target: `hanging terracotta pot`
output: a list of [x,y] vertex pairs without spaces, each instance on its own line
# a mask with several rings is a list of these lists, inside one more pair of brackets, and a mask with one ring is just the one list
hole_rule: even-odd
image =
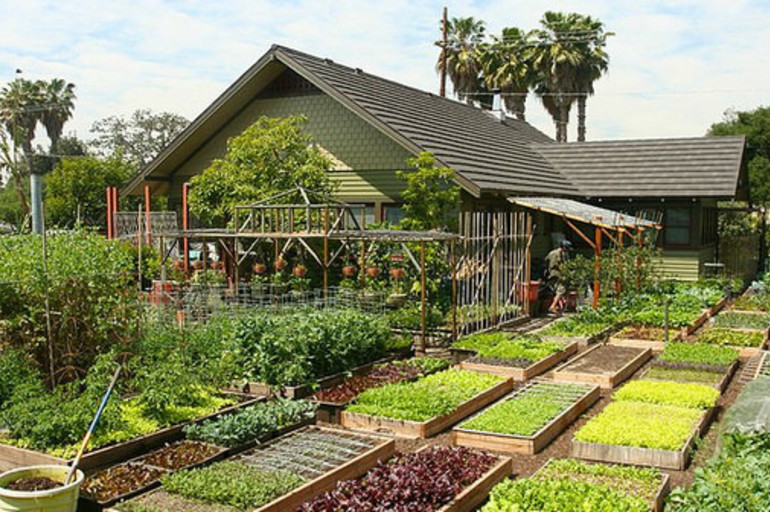
[[254,273],[258,275],[262,275],[266,273],[267,269],[267,267],[264,263],[258,262],[257,262],[253,264],[253,269]]
[[292,272],[294,276],[300,278],[304,277],[307,273],[308,269],[305,265],[300,264],[300,265],[295,266]]
[[405,271],[404,268],[399,267],[395,267],[390,269],[390,274],[393,279],[398,280],[402,279],[405,275]]
[[355,266],[351,265],[347,265],[342,267],[342,273],[345,278],[352,278],[356,276],[357,270]]
[[225,266],[224,262],[220,261],[213,261],[211,264],[211,268],[215,270],[224,270]]
[[377,267],[369,267],[367,268],[366,269],[366,275],[370,278],[374,279],[378,277],[381,273],[381,269]]
[[174,260],[173,263],[173,267],[176,271],[180,271],[181,272],[185,270],[184,267],[184,261],[180,260]]
[[200,260],[196,260],[192,262],[192,266],[194,270],[203,270],[206,268],[206,264],[204,261]]
[[280,271],[284,269],[288,264],[286,260],[285,260],[281,258],[274,262],[274,267],[276,271]]

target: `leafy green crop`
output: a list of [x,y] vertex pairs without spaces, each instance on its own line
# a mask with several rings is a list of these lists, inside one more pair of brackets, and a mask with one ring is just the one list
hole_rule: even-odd
[[728,366],[738,359],[739,355],[739,351],[733,348],[695,343],[673,342],[667,344],[658,358],[662,361],[685,363],[702,364],[722,366]]
[[719,391],[710,386],[694,383],[685,383],[635,380],[628,383],[613,394],[613,399],[617,401],[632,401],[692,408],[709,408],[714,406],[720,395]]
[[712,385],[719,383],[725,374],[721,372],[689,368],[674,368],[662,366],[652,366],[643,374],[642,379],[671,381],[676,382],[694,382]]
[[649,504],[640,498],[626,495],[607,486],[593,483],[571,481],[567,479],[546,480],[529,478],[517,480],[507,480],[499,484],[492,489],[489,502],[482,508],[481,512],[520,512],[528,511],[551,512],[649,512]]
[[639,497],[650,503],[654,500],[663,478],[663,474],[656,468],[645,468],[629,466],[594,463],[572,459],[553,459],[537,472],[537,478],[545,480],[550,479],[564,479],[604,485],[624,494]]
[[562,384],[537,384],[530,388],[526,389],[509,399],[499,402],[481,414],[462,424],[461,428],[472,430],[524,436],[531,436],[574,403],[574,401],[585,393],[587,388],[578,385]]
[[478,333],[461,339],[453,343],[451,347],[472,350],[477,350],[494,346],[501,342],[510,339],[510,333],[500,332],[490,332],[488,333]]
[[698,336],[698,342],[702,343],[727,346],[748,347],[760,347],[764,341],[764,333],[760,332],[751,332],[739,331],[723,328],[711,328]]
[[231,448],[266,435],[286,426],[314,417],[317,405],[311,402],[278,399],[274,401],[257,403],[249,407],[221,417],[185,427],[184,432],[189,439],[198,440]]
[[463,402],[477,394],[505,380],[501,377],[462,370],[452,369],[436,373],[413,382],[389,384],[378,388],[369,389],[357,397],[353,405],[346,409],[352,412],[412,421],[425,421],[431,418],[448,414]]
[[770,315],[754,313],[743,313],[729,311],[721,313],[714,318],[714,327],[756,329],[763,330],[770,327]]
[[701,410],[672,406],[650,404],[638,402],[612,402],[600,414],[587,422],[575,435],[574,440],[590,443],[597,443],[668,450],[680,450],[694,431],[695,425],[703,413]]
[[288,471],[266,471],[234,461],[226,461],[199,469],[185,470],[163,477],[162,482],[164,489],[170,493],[193,499],[233,506],[242,509],[255,509],[291,491],[304,483],[304,478]]
[[552,323],[537,334],[544,336],[569,337],[583,337],[595,335],[614,324],[616,319],[609,315],[598,314],[587,310],[565,320]]
[[758,293],[753,295],[745,295],[737,298],[733,303],[732,307],[737,310],[750,311],[766,312],[770,311],[770,294],[764,293]]
[[511,339],[507,339],[500,342],[493,346],[484,347],[480,347],[477,352],[478,357],[485,357],[505,359],[525,359],[534,362],[565,349],[562,344],[542,341],[538,336],[530,335],[525,335]]

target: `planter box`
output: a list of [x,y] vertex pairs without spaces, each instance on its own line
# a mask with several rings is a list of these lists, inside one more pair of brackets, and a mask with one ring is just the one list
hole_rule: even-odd
[[[79,469],[86,471],[103,467],[127,460],[163,445],[183,438],[183,430],[187,425],[199,423],[228,414],[263,400],[263,398],[250,398],[240,403],[230,406],[210,415],[194,420],[171,426],[131,440],[103,447],[85,454],[81,460]],[[0,444],[0,472],[22,466],[48,464],[54,464],[58,465],[69,464],[70,460],[31,450]]]
[[[282,387],[277,395],[294,400],[301,399],[311,395],[320,389],[328,388],[342,383],[351,374],[358,375],[368,373],[375,365],[389,362],[395,359],[392,357],[385,357],[385,358],[354,368],[348,372],[343,372],[319,379],[313,383],[295,386],[286,386]],[[244,391],[250,394],[259,396],[270,397],[276,396],[276,387],[267,384],[256,382],[249,382],[244,386]]]
[[525,381],[541,374],[558,364],[577,352],[578,344],[573,342],[560,351],[552,354],[536,362],[525,368],[486,364],[482,362],[471,362],[465,361],[460,363],[459,367],[462,369],[510,377],[518,381]]
[[438,512],[470,512],[474,510],[487,499],[488,495],[492,488],[511,474],[513,470],[512,459],[508,457],[500,457],[498,462],[496,463],[476,481],[466,487],[449,502],[438,510]]
[[[670,476],[666,473],[661,472],[661,482],[652,501],[648,502],[651,506],[652,512],[663,512],[666,498],[670,492]],[[531,478],[536,478],[540,472],[544,470],[554,459],[550,458],[544,465],[533,474]]]
[[[739,365],[739,361],[735,361],[730,365],[729,365],[719,381],[712,386],[721,393],[725,393],[724,392],[731,381]],[[650,380],[663,381],[667,379],[647,379]],[[686,369],[687,367],[683,365],[681,369]],[[640,378],[645,378],[646,372]],[[715,373],[719,373],[716,370]]]
[[463,348],[450,347],[449,350],[455,363],[460,363],[465,360],[476,355],[476,350]]
[[[588,443],[572,440],[572,457],[594,461],[656,467],[681,471],[687,469],[696,439],[704,434],[707,430],[714,413],[714,407],[704,412],[703,416],[682,448],[678,450],[666,450],[594,443]],[[629,429],[634,427],[630,424]]]
[[[375,447],[311,480],[294,490],[255,510],[255,512],[283,512],[296,509],[303,503],[312,499],[321,494],[333,489],[339,481],[355,479],[364,474],[379,462],[392,456],[395,451],[395,441],[377,438],[380,442]],[[336,432],[335,430],[313,427],[319,430],[330,432]]]
[[[506,453],[522,453],[532,455],[541,451],[555,438],[565,430],[584,412],[600,399],[600,389],[597,385],[586,391],[584,395],[570,405],[533,435],[527,436],[470,430],[459,427],[452,429],[452,444]],[[513,399],[521,390],[512,393],[507,399]],[[475,415],[483,414],[487,409]]]
[[[662,352],[665,348],[666,341],[660,340],[650,340],[638,338],[626,338],[612,335],[607,342],[613,345],[637,348],[650,348],[655,354]],[[681,330],[669,328],[669,341],[678,341],[682,339],[682,334]]]
[[596,373],[584,372],[577,370],[569,370],[576,363],[592,355],[595,350],[612,345],[597,345],[570,361],[561,366],[553,372],[553,379],[558,380],[577,382],[582,382],[599,385],[603,389],[612,389],[629,378],[652,357],[652,350],[648,348],[644,349],[640,349],[639,353],[626,362],[621,368],[614,372]]
[[711,313],[710,309],[704,309],[700,315],[688,326],[682,328],[682,337],[687,336],[692,334],[699,328],[711,317]]
[[[577,337],[554,336],[550,335],[541,336],[545,341],[558,341],[566,344],[576,342],[580,348],[585,348],[593,344],[605,341],[609,338],[611,334],[617,331],[621,327],[625,325],[624,323],[620,323],[609,326],[591,336]],[[530,333],[540,335],[539,333],[550,326],[545,326]]]
[[348,428],[386,433],[401,437],[412,438],[426,438],[438,434],[474,412],[493,402],[513,389],[513,379],[508,379],[485,390],[459,405],[453,412],[447,415],[435,417],[422,422],[409,421],[342,411],[341,416],[341,425]]
[[763,339],[762,344],[758,347],[745,347],[728,345],[724,345],[735,349],[740,352],[739,356],[742,358],[750,358],[767,349],[770,343],[770,328],[766,329],[735,328],[732,327],[716,327],[714,328],[743,332],[763,332]]
[[728,301],[726,296],[721,299],[713,306],[709,309],[709,312],[710,316],[714,316],[726,306]]

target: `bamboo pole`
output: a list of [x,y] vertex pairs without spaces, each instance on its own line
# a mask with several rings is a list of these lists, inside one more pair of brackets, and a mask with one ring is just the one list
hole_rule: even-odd
[[618,267],[618,278],[616,284],[616,291],[619,298],[622,292],[623,271],[622,253],[624,242],[624,233],[622,228],[618,228],[617,237],[617,244],[616,259]]
[[112,226],[113,228],[112,217],[112,198],[111,187],[107,187],[106,190],[107,207],[106,208],[106,221],[107,239],[113,239],[113,233]]
[[149,185],[144,185],[145,211],[146,235],[146,244],[151,246],[151,191]]
[[457,340],[457,283],[456,258],[456,244],[455,240],[451,240],[450,245],[450,254],[451,276],[452,287],[451,302],[452,332],[452,340],[453,342]]
[[[531,248],[528,242],[525,249],[525,270],[524,279],[526,280],[524,304],[524,310],[526,317],[531,315],[530,287],[531,281]],[[532,215],[526,215],[526,240],[528,241],[532,234],[533,227],[532,222]]]
[[597,227],[595,229],[595,277],[594,281],[593,308],[596,309],[599,303],[600,289],[600,283],[599,281],[600,277],[601,263],[602,241],[602,235],[601,228]]
[[421,336],[421,344],[420,355],[424,355],[426,352],[426,341],[427,327],[426,323],[427,318],[426,303],[426,279],[425,256],[425,242],[423,241],[420,248],[421,266],[421,325],[422,329]]
[[[182,187],[182,230],[185,232],[189,229],[189,212],[188,203],[189,183],[184,183]],[[189,240],[186,234],[183,238],[183,259],[185,276],[189,278]]]
[[324,227],[323,254],[323,294],[325,300],[328,296],[328,272],[329,262],[328,264],[329,256],[329,209],[327,205],[324,210],[324,215],[323,219]]

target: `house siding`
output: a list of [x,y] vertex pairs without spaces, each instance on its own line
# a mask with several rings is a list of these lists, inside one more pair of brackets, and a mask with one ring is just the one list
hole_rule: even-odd
[[253,101],[188,159],[181,170],[174,176],[169,197],[179,197],[182,184],[208,167],[211,161],[224,155],[228,139],[238,135],[262,116],[279,117],[302,114],[307,117],[306,130],[317,144],[332,157],[335,163],[331,176],[338,184],[338,195],[341,200],[364,200],[389,202],[398,197],[404,186],[394,172],[405,167],[405,161],[411,154],[333,99],[322,93],[273,98],[258,98]]

